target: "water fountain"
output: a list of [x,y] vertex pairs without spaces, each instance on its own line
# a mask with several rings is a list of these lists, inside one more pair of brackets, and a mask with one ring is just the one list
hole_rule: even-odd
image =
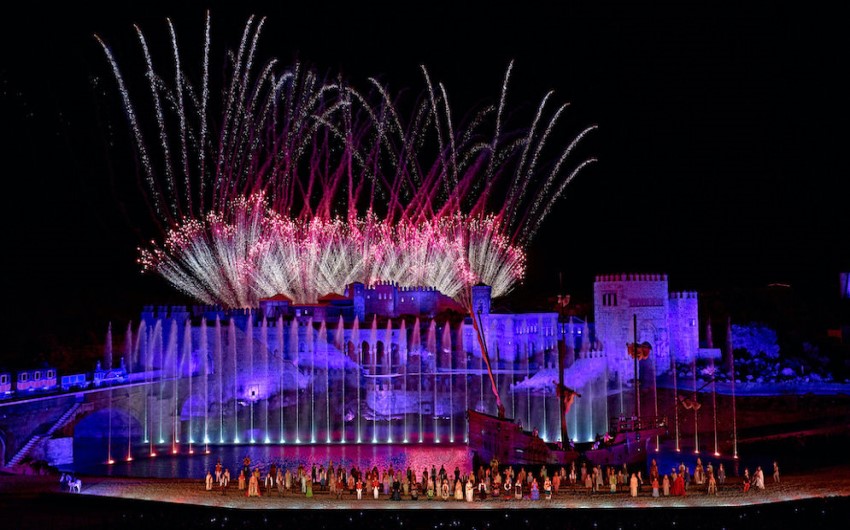
[[202,366],[201,373],[203,376],[203,383],[204,387],[203,394],[204,420],[202,441],[205,447],[205,452],[208,452],[209,436],[209,404],[211,401],[209,391],[209,355],[208,328],[206,319],[202,319],[200,326],[200,335],[199,354]]
[[[266,387],[268,390],[269,386],[268,380],[270,372],[268,364],[269,360],[268,324],[267,320],[264,316],[261,323],[260,342],[260,355],[261,359],[260,364],[260,376],[261,380],[266,381]],[[266,444],[270,443],[269,431],[269,399],[263,400],[262,415],[264,423],[264,433],[263,440]]]
[[[114,460],[112,457],[112,410],[114,406],[113,396],[113,392],[110,388],[108,398],[109,407],[108,412],[108,432],[107,455],[107,464],[113,464]],[[112,368],[113,359],[112,338],[112,327],[110,322],[108,326],[107,334],[104,351],[104,367],[107,372]]]
[[431,319],[426,337],[426,349],[423,356],[428,360],[428,369],[432,371],[432,382],[426,380],[426,384],[430,384],[433,389],[433,399],[431,409],[433,420],[433,427],[432,432],[434,443],[440,443],[437,405],[438,407],[437,387],[438,389],[437,378],[437,360],[436,325],[435,321]]
[[[468,321],[436,319],[426,315],[409,320],[369,316],[368,330],[361,334],[359,316],[294,314],[269,318],[260,310],[182,310],[180,318],[164,313],[140,322],[134,344],[131,332],[125,339],[131,358],[136,357],[133,379],[143,383],[145,398],[139,405],[138,432],[131,432],[132,416],[121,410],[121,421],[127,415],[127,454],[131,458],[134,443],[145,444],[151,457],[169,447],[172,454],[192,455],[201,439],[206,453],[211,444],[224,445],[250,443],[266,445],[359,443],[377,444],[466,442],[468,430],[465,412],[469,407],[494,411],[495,399],[478,386],[482,373]],[[531,343],[519,340],[512,345],[495,339],[497,390],[527,430],[537,429],[542,438],[555,440],[560,421],[550,388],[536,382],[550,383],[558,377],[552,361],[557,351],[556,340]],[[574,339],[562,345],[571,361],[564,378],[583,395],[568,416],[568,429],[573,441],[586,442],[607,427],[608,362],[595,348],[588,324],[565,323],[558,328],[551,329]],[[109,417],[107,460],[114,457],[113,417]],[[644,376],[655,379],[659,368],[651,368]],[[671,371],[675,382],[675,361],[671,360]],[[688,363],[694,371],[694,358]]]
[[[138,349],[134,345],[134,340],[132,329],[132,323],[129,321],[125,333],[124,355],[128,362],[126,363],[128,371],[132,371],[136,365],[137,353]],[[132,424],[128,405],[127,410],[127,431],[126,435],[127,439],[127,454],[125,460],[128,461],[132,461]]]

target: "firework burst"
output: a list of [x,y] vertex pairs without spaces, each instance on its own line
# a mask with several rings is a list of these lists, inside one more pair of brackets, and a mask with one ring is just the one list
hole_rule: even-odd
[[[463,301],[470,285],[480,281],[492,285],[494,297],[508,293],[525,274],[525,248],[572,178],[595,159],[571,163],[573,150],[595,126],[582,130],[565,146],[549,154],[546,146],[567,105],[550,109],[551,93],[542,99],[529,127],[508,130],[504,118],[511,64],[506,72],[498,106],[480,110],[468,124],[454,123],[445,86],[433,83],[426,69],[422,68],[426,89],[405,114],[385,86],[370,78],[367,91],[359,91],[340,79],[327,80],[299,63],[284,68],[272,59],[259,66],[255,52],[265,19],[248,19],[238,49],[231,51],[227,80],[218,91],[209,87],[210,19],[206,16],[201,81],[194,85],[185,72],[176,32],[169,20],[172,78],[158,74],[141,29],[136,28],[149,82],[149,113],[156,121],[146,129],[111,49],[98,37],[116,79],[156,216],[166,231],[140,251],[143,270],[160,274],[176,288],[205,303],[237,307],[256,306],[259,298],[282,293],[299,302],[314,302],[323,294],[342,291],[352,281],[392,281],[405,286],[428,285]],[[210,93],[224,94],[214,118]],[[152,133],[159,139],[154,150],[145,139]]]

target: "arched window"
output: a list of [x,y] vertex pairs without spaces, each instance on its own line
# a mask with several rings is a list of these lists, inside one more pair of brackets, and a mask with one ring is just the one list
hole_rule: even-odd
[[384,353],[385,353],[384,348],[384,344],[381,340],[376,343],[376,359],[375,363],[377,367],[383,366],[385,360]]
[[370,357],[369,359],[370,348],[368,342],[363,341],[361,345],[360,358],[359,362],[361,366],[366,366],[370,365]]

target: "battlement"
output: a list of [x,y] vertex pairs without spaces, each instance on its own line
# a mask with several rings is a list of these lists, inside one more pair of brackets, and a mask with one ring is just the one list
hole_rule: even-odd
[[190,312],[185,305],[177,305],[171,306],[163,305],[157,306],[147,305],[143,307],[142,318],[148,320],[155,320],[159,319],[163,320],[174,319],[184,321],[191,316]]
[[428,286],[409,286],[405,287],[400,287],[398,292],[425,292],[434,291],[438,290],[434,287]]
[[224,312],[223,306],[219,305],[192,305],[192,311],[193,315],[200,315],[211,312]]
[[656,274],[654,273],[641,274],[629,273],[620,273],[618,274],[599,275],[595,276],[595,282],[622,282],[645,281],[668,281],[667,273]]
[[678,292],[670,292],[669,297],[671,300],[676,299],[698,299],[698,293],[694,291],[682,291]]
[[381,280],[377,280],[372,284],[369,285],[365,288],[373,290],[379,287],[394,287],[398,288],[398,284],[397,282]]

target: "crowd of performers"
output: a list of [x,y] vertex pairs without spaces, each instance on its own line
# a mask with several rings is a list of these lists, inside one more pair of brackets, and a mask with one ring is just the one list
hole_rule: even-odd
[[[693,472],[683,463],[662,476],[654,459],[651,463],[649,473],[645,481],[641,471],[630,473],[626,466],[590,466],[583,462],[577,469],[575,461],[567,468],[562,466],[551,475],[545,465],[536,473],[521,467],[517,470],[510,466],[501,466],[494,458],[488,467],[480,466],[477,472],[463,472],[457,467],[451,472],[441,465],[439,471],[434,464],[418,473],[409,467],[403,472],[392,467],[380,471],[377,466],[362,470],[356,466],[346,469],[340,464],[314,464],[308,468],[300,464],[295,470],[271,464],[265,474],[246,457],[236,475],[238,493],[251,497],[276,494],[282,496],[297,493],[311,498],[315,491],[326,492],[340,500],[345,494],[349,497],[397,500],[418,498],[464,501],[495,499],[547,499],[567,489],[578,492],[583,488],[589,493],[614,493],[628,491],[633,498],[651,487],[651,496],[684,496],[691,490],[716,495],[719,485],[726,485],[726,472],[721,462],[716,471],[710,462],[705,467],[698,457]],[[207,491],[218,489],[225,495],[232,480],[232,473],[219,462],[204,478]],[[758,466],[752,475],[745,468],[743,479],[743,491],[764,489],[764,473]],[[774,461],[774,482],[779,482],[779,467]]]

